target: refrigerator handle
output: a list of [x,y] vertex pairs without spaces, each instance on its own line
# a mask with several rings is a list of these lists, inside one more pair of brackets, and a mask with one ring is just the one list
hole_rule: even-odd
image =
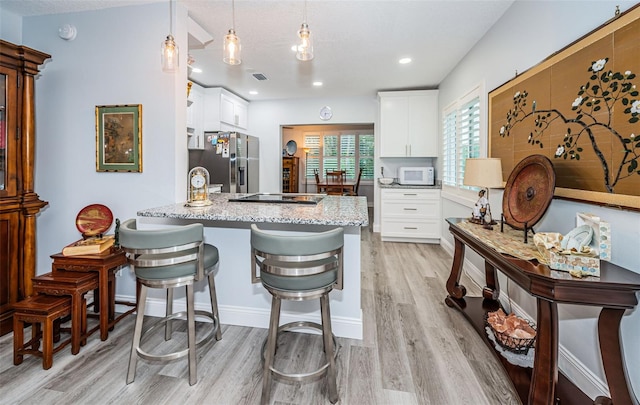
[[240,186],[244,186],[245,184],[245,167],[239,167],[239,184]]

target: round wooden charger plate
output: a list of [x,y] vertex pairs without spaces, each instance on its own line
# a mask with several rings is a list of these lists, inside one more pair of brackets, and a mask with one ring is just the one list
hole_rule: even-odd
[[535,225],[545,213],[554,195],[555,183],[555,174],[552,163],[545,155],[532,155],[524,159],[515,166],[509,177],[505,187],[502,203],[502,208],[505,220],[508,224],[518,229],[524,229],[525,225],[529,228]]
[[113,215],[111,211],[107,206],[100,204],[92,204],[85,207],[77,214],[76,221],[76,227],[82,234],[84,238],[88,237],[103,234],[110,228],[113,220]]

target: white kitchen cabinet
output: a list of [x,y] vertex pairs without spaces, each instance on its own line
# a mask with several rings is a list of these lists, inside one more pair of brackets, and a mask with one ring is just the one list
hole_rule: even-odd
[[380,106],[380,157],[438,157],[438,90],[422,90],[418,91],[378,92]]
[[421,243],[439,243],[441,235],[441,207],[440,190],[434,189],[404,188],[382,188],[381,193],[381,241],[387,241]]
[[204,128],[203,123],[204,99],[203,88],[193,83],[187,101],[187,125],[188,147],[190,149],[204,149]]
[[243,131],[247,129],[248,119],[248,102],[224,89],[220,88],[205,88],[204,127],[204,131]]

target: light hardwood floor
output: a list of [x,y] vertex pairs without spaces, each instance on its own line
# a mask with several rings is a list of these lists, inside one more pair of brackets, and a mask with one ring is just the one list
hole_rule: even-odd
[[[497,360],[459,313],[444,304],[446,280],[452,259],[440,246],[383,242],[368,228],[364,228],[362,240],[362,305],[364,316],[364,337],[362,341],[338,338],[338,386],[341,404],[430,404],[475,405],[520,404],[519,400]],[[139,360],[135,383],[126,386],[125,378],[134,318],[130,316],[117,325],[105,343],[94,334],[76,357],[66,348],[55,356],[51,370],[42,370],[40,359],[28,355],[20,366],[14,366],[12,360],[12,333],[0,338],[0,404],[258,404],[260,400],[262,373],[260,350],[267,330],[223,325],[221,341],[203,347],[198,354],[198,384],[188,386],[186,357],[165,365]],[[298,370],[322,361],[320,337],[289,333],[278,352],[289,366]],[[273,404],[328,404],[325,379],[303,385],[273,382],[271,399]],[[471,295],[480,295],[480,289],[469,280],[462,280]]]

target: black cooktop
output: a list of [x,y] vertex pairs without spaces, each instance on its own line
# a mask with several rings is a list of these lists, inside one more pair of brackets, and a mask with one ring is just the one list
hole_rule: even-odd
[[258,193],[236,198],[231,198],[227,201],[234,202],[247,202],[270,203],[280,203],[303,204],[315,205],[322,200],[324,196],[315,194],[272,194]]

